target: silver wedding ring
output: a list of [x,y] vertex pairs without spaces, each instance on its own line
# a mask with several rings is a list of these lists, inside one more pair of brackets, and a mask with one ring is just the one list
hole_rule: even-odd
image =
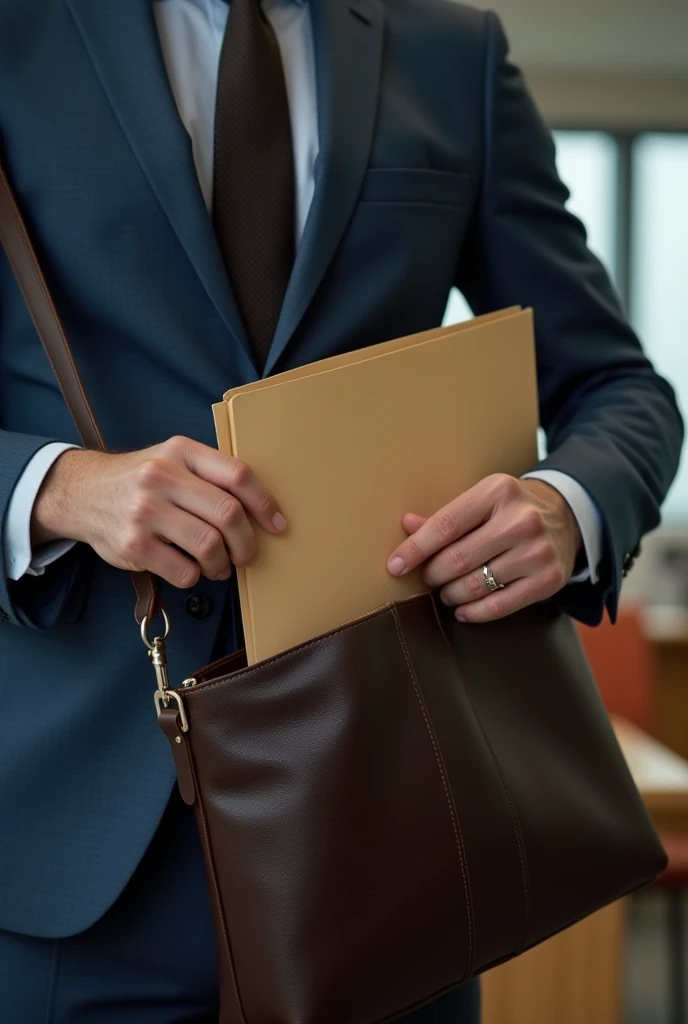
[[489,566],[485,565],[483,568],[483,573],[486,585],[490,592],[505,589],[505,585],[499,582],[495,577]]

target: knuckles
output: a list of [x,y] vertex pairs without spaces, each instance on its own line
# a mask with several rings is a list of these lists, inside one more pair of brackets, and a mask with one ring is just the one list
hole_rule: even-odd
[[467,555],[461,546],[457,545],[447,549],[447,556],[452,573],[457,577],[464,576],[469,570],[469,560]]
[[481,572],[480,578],[475,574],[470,574],[466,579],[466,587],[470,597],[473,599],[478,599],[486,595],[487,589]]
[[488,479],[494,498],[501,502],[513,501],[519,497],[521,493],[521,484],[517,479],[507,474],[494,474]]
[[224,544],[221,536],[218,531],[211,527],[201,532],[196,543],[196,549],[198,557],[203,560],[212,558]]
[[201,574],[199,568],[191,564],[180,566],[175,572],[173,578],[170,582],[179,589],[188,589],[195,586],[198,582]]
[[533,548],[533,556],[539,565],[548,566],[557,560],[557,551],[553,540],[549,537],[544,537],[536,542]]
[[546,569],[543,577],[543,581],[547,587],[551,590],[551,593],[555,593],[564,587],[567,582],[563,568],[558,562]]
[[263,512],[267,512],[273,507],[273,497],[268,491],[264,490],[259,497],[257,504],[258,511]]
[[508,614],[508,610],[506,598],[502,596],[502,592],[498,592],[493,597],[490,610],[490,619],[496,619],[503,618]]
[[447,540],[454,539],[456,535],[457,525],[456,518],[450,509],[445,509],[436,514],[436,526],[439,533],[442,538]]
[[414,566],[422,563],[426,557],[416,541],[413,537],[409,537],[404,544],[405,558],[407,565]]
[[181,459],[188,448],[191,440],[181,435],[176,435],[166,440],[160,447],[160,450],[164,452],[166,456],[177,459]]
[[525,505],[520,511],[515,525],[518,536],[528,539],[539,537],[545,532],[545,526],[544,519],[542,513],[536,508],[530,505]]
[[236,499],[232,497],[225,497],[219,504],[217,510],[217,521],[220,529],[231,529],[236,527],[244,516],[244,511],[240,502]]
[[168,478],[168,469],[164,460],[159,458],[150,458],[139,465],[136,469],[134,473],[136,484],[140,489],[145,491],[155,489],[161,486],[164,481]]
[[149,545],[149,541],[144,531],[134,528],[124,533],[119,546],[121,555],[128,563],[141,566],[148,552]]
[[147,492],[138,492],[133,499],[130,508],[130,521],[135,526],[142,526],[148,523],[153,517],[156,511],[157,503],[152,495]]
[[229,485],[233,488],[240,488],[245,486],[249,481],[252,474],[249,466],[244,462],[238,459],[230,458],[228,467],[229,473]]
[[255,556],[256,550],[254,545],[252,545],[240,554],[233,554],[232,557],[235,565],[240,568],[244,568],[251,564]]

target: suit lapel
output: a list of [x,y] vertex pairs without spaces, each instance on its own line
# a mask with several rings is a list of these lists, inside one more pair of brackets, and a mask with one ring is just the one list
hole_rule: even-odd
[[354,210],[368,162],[376,116],[382,54],[383,14],[378,0],[311,0],[310,7],[313,26],[317,80],[320,151],[314,196],[264,372],[269,374],[292,337],[327,270]]
[[252,352],[231,288],[197,178],[190,139],[180,119],[167,77],[150,0],[118,0],[106,3],[101,0],[67,0],[99,78],[127,139],[193,266],[226,325],[240,343],[247,359],[246,371],[249,380],[257,375]]

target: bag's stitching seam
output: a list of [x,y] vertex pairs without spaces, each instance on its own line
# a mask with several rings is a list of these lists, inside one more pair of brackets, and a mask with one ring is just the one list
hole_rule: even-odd
[[[296,648],[279,654],[237,673],[232,673],[219,679],[199,684],[199,688],[185,691],[185,699],[196,695],[200,692],[206,692],[213,687],[229,680],[237,681],[260,668],[262,669],[276,664],[283,659],[294,656],[314,647],[361,624],[373,621],[383,615],[394,611],[395,605],[387,605],[366,617],[355,620],[348,624],[321,637],[316,638]],[[426,598],[428,594],[422,594],[403,603],[405,607]]]
[[222,933],[241,1019],[241,1024],[248,1024],[239,989],[237,976],[229,936],[224,903],[221,898],[212,846],[207,821],[201,787],[198,783],[197,773],[194,764],[192,770],[198,807],[198,813],[201,823],[208,854],[209,871],[215,896],[220,912],[222,927]]
[[466,973],[462,983],[469,979],[473,971],[474,963],[475,928],[472,890],[465,857],[465,850],[460,822],[458,818],[453,794],[440,748],[410,656],[403,634],[397,609],[393,607],[392,612],[399,641],[413,686],[422,712],[435,755],[436,761],[446,797],[455,838],[461,871],[468,919],[468,929],[469,953]]
[[[464,683],[464,691],[470,704],[474,717],[497,771],[510,810],[519,856],[524,893],[525,907],[525,932],[523,942],[516,956],[526,949],[530,934],[532,916],[530,887],[524,838],[513,798],[501,765],[476,709],[469,687]],[[453,660],[455,657],[438,613],[437,607],[433,599],[433,608],[436,620],[443,638]]]
[[[525,900],[525,933],[521,947],[516,955],[524,951],[530,938],[531,920],[531,898],[524,840],[514,801],[504,773],[490,740],[485,731],[478,715],[476,713],[476,719],[489,751],[493,759],[504,790],[513,820],[520,860]],[[472,708],[474,702],[469,698]]]

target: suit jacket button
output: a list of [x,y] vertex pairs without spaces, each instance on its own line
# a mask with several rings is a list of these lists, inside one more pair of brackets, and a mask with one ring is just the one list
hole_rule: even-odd
[[193,618],[198,619],[202,619],[210,615],[213,609],[213,605],[211,600],[204,592],[196,591],[188,596],[185,601],[185,608],[187,613]]

